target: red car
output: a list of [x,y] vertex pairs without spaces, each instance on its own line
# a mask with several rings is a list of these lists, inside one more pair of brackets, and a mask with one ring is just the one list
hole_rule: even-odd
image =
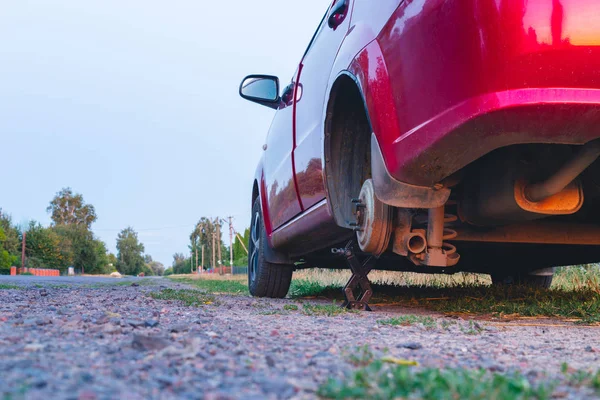
[[[377,0],[336,0],[328,9],[289,84],[280,91],[277,77],[251,74],[240,85],[240,96],[276,110],[253,185],[249,280],[250,293],[256,296],[285,297],[295,268],[351,268],[355,274],[345,289],[351,306],[366,307],[370,293],[367,276],[370,269],[442,273],[468,271],[492,274],[493,283],[521,283],[549,287],[554,267],[600,261],[600,140],[600,65],[600,3],[596,0]],[[353,298],[351,291],[360,285],[363,298]]]

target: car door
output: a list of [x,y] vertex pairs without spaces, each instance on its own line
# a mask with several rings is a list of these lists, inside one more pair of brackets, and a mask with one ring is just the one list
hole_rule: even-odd
[[294,146],[293,129],[293,96],[296,78],[283,90],[281,103],[271,124],[264,149],[263,170],[266,189],[266,197],[271,230],[275,230],[301,212],[301,208],[295,185],[292,154]]
[[294,161],[298,191],[298,195],[304,211],[325,198],[325,192],[322,165],[323,133],[324,129],[322,125],[326,94],[330,74],[338,51],[347,33],[350,20],[349,16],[352,4],[352,0],[335,0],[329,9],[316,32],[299,66],[298,84],[295,102],[295,140]]

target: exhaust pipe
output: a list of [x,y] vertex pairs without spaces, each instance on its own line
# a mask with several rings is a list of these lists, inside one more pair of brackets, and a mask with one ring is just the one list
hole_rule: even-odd
[[600,140],[595,140],[584,145],[577,154],[553,175],[544,181],[534,184],[527,185],[524,189],[524,193],[527,199],[532,202],[538,202],[555,195],[563,190],[596,160],[600,157]]
[[409,253],[415,254],[419,254],[425,251],[427,247],[427,242],[424,230],[418,230],[418,229],[411,232],[405,235],[403,239],[404,239],[405,246]]

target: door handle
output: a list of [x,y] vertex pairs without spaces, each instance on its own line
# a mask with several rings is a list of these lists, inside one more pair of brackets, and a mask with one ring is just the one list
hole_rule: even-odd
[[349,0],[336,0],[332,6],[329,14],[328,23],[329,27],[335,30],[344,20],[347,14],[348,8]]

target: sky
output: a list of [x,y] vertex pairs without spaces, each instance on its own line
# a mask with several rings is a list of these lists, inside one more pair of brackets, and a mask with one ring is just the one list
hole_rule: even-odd
[[[252,181],[274,110],[242,100],[237,93],[240,80],[249,73],[277,74],[285,87],[329,4],[330,0],[304,0],[298,3],[276,0],[234,0],[213,2],[204,0],[112,0],[92,1],[70,0],[3,0],[0,11],[0,206],[17,224],[33,219],[47,225],[51,222],[45,208],[56,193],[66,186],[83,195],[86,202],[95,206],[98,218],[92,229],[114,253],[118,231],[132,225],[152,258],[170,266],[174,252],[187,252],[190,232],[200,217],[233,216],[235,229],[241,232],[249,225]],[[228,245],[228,234],[222,237]]]

